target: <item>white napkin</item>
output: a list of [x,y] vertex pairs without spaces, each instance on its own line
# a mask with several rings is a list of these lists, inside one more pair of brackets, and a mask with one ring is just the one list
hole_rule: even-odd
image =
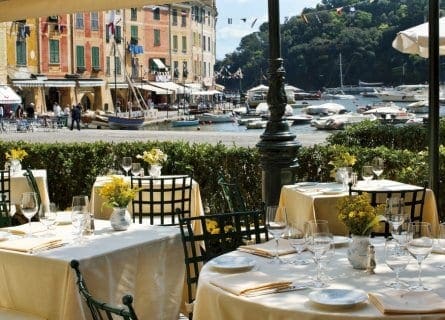
[[246,296],[259,294],[264,291],[266,292],[283,289],[290,288],[293,282],[288,279],[272,277],[269,275],[259,271],[248,272],[217,277],[214,279],[210,280],[210,283],[233,294],[238,295]]
[[62,239],[56,238],[38,238],[31,237],[27,238],[23,238],[5,241],[0,243],[0,249],[9,250],[27,253],[35,253],[39,251],[45,250],[62,246]]
[[[28,233],[30,229],[29,224],[30,223],[27,223],[22,225],[11,227],[2,228],[2,230],[7,231],[15,235],[24,235]],[[33,234],[43,232],[47,230],[47,228],[40,222],[31,222],[31,233]]]
[[[275,255],[276,242],[274,239],[267,242],[251,245],[244,245],[239,247],[238,250],[249,253],[265,257],[274,257]],[[290,246],[288,240],[283,239],[279,239],[278,251],[278,255],[285,255],[297,252],[296,250]]]
[[416,314],[439,313],[445,312],[445,299],[440,296],[436,293],[431,291],[423,291],[419,292],[411,291],[403,291],[391,290],[386,292],[372,292],[368,294],[370,302],[374,304],[383,314]]

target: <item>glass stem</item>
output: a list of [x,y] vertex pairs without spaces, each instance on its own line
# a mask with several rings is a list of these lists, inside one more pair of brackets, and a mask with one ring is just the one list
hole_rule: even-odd
[[321,283],[321,264],[319,259],[317,259],[316,262],[317,272],[316,276],[317,280],[317,282]]
[[277,260],[279,260],[279,256],[278,252],[279,242],[278,238],[274,241],[276,242],[275,251],[275,255],[274,259]]
[[419,265],[418,272],[418,285],[420,288],[423,287],[422,279],[421,278],[421,273],[422,269],[421,266],[422,262],[420,261],[418,261],[418,267]]
[[29,235],[27,236],[31,237],[32,233],[32,231],[31,218],[28,219],[29,223]]

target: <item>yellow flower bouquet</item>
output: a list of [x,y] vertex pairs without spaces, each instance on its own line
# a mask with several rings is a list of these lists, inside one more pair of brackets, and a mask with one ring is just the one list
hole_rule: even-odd
[[166,161],[167,160],[167,156],[161,149],[157,148],[154,148],[149,151],[144,151],[142,155],[138,154],[136,158],[142,159],[146,162],[151,165],[159,165]]
[[100,190],[99,189],[99,194],[106,199],[105,205],[106,204],[112,207],[126,207],[130,201],[134,198],[139,189],[135,188],[131,188],[129,183],[125,181],[123,177],[112,176],[112,180],[104,184]]
[[22,161],[28,154],[26,151],[20,148],[14,149],[16,148],[14,148],[4,154],[7,160],[15,160]]
[[338,219],[348,228],[350,233],[354,235],[369,235],[373,227],[377,225],[380,221],[384,220],[383,216],[380,213],[384,212],[384,205],[380,205],[376,207],[372,206],[369,201],[369,197],[367,193],[364,193],[360,195],[344,197],[338,200],[337,204],[338,214]]

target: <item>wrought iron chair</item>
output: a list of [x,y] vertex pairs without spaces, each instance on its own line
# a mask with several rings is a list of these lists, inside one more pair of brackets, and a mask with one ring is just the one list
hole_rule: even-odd
[[32,191],[36,193],[37,198],[38,208],[37,213],[33,219],[38,219],[40,213],[41,205],[41,196],[40,191],[37,184],[36,180],[31,169],[29,168],[27,168],[25,173],[24,171],[23,175],[26,177],[28,184]]
[[247,211],[247,209],[244,197],[243,197],[238,185],[234,183],[230,183],[226,181],[222,174],[217,181],[221,188],[223,196],[227,205],[229,212],[242,212]]
[[[249,211],[245,212],[235,212],[184,218],[180,218],[180,227],[185,259],[188,303],[193,306],[194,294],[198,281],[200,270],[203,264],[215,257],[237,249],[240,245],[245,244],[246,240],[250,240],[258,243],[268,240],[268,234],[265,222],[265,215],[264,211]],[[192,319],[192,311],[190,309],[189,318]],[[197,234],[196,230],[203,230]]]
[[131,177],[131,188],[138,188],[137,194],[132,201],[133,222],[137,217],[139,224],[143,223],[144,218],[148,218],[149,224],[168,225],[177,225],[179,222],[179,216],[190,217],[191,209],[191,205],[192,177],[185,175],[171,176],[153,178],[155,177]]
[[11,225],[11,218],[9,214],[10,209],[11,205],[11,174],[9,170],[0,170],[0,227],[6,227]]
[[[349,185],[349,194],[351,195],[355,193],[360,194],[365,192],[369,194],[370,198],[370,202],[373,207],[386,203],[386,199],[393,197],[398,197],[404,199],[405,212],[409,212],[411,222],[419,221],[423,221],[423,212],[426,192],[427,184],[422,187],[405,189],[395,190],[378,190],[366,191],[358,189],[352,186],[352,184]],[[382,222],[385,224],[384,228],[384,232],[372,232],[370,236],[382,236],[389,237],[391,234],[388,222]]]
[[76,272],[78,289],[83,299],[85,299],[89,309],[90,309],[93,320],[115,319],[118,315],[120,319],[127,320],[136,320],[138,319],[132,304],[133,302],[133,297],[130,295],[126,295],[122,297],[122,302],[126,307],[113,306],[107,303],[102,302],[92,297],[86,286],[85,281],[80,271],[79,266],[79,261],[75,260],[70,261],[70,265],[74,270]]

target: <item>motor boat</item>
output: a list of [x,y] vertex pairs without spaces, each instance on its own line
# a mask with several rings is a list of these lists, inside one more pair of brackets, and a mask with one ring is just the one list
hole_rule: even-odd
[[292,125],[297,125],[309,123],[312,119],[313,121],[313,116],[305,114],[297,114],[299,115],[286,116],[285,119],[292,122]]
[[407,112],[406,108],[401,108],[395,105],[390,105],[388,106],[384,106],[372,108],[362,113],[363,114],[374,114],[378,120],[384,123],[391,123],[395,124],[400,123],[406,123],[408,120],[417,117],[413,113]]
[[349,125],[356,124],[366,120],[373,121],[377,120],[377,116],[371,114],[347,113],[343,114],[337,114],[329,116],[319,118],[311,121],[311,126],[321,130],[339,130],[343,129]]
[[404,102],[414,102],[424,100],[426,100],[428,96],[428,85],[401,85],[394,88],[386,89],[376,93],[374,95],[383,101]]
[[[269,106],[267,103],[268,102],[263,102],[259,104],[258,105],[255,110],[255,114],[258,115],[267,117],[270,115]],[[287,105],[286,103],[284,116],[292,116],[293,114],[293,109],[288,103]]]
[[301,111],[307,114],[312,115],[328,115],[346,113],[347,110],[345,106],[335,103],[329,102],[323,104],[317,105],[313,105],[306,107],[302,108]]

